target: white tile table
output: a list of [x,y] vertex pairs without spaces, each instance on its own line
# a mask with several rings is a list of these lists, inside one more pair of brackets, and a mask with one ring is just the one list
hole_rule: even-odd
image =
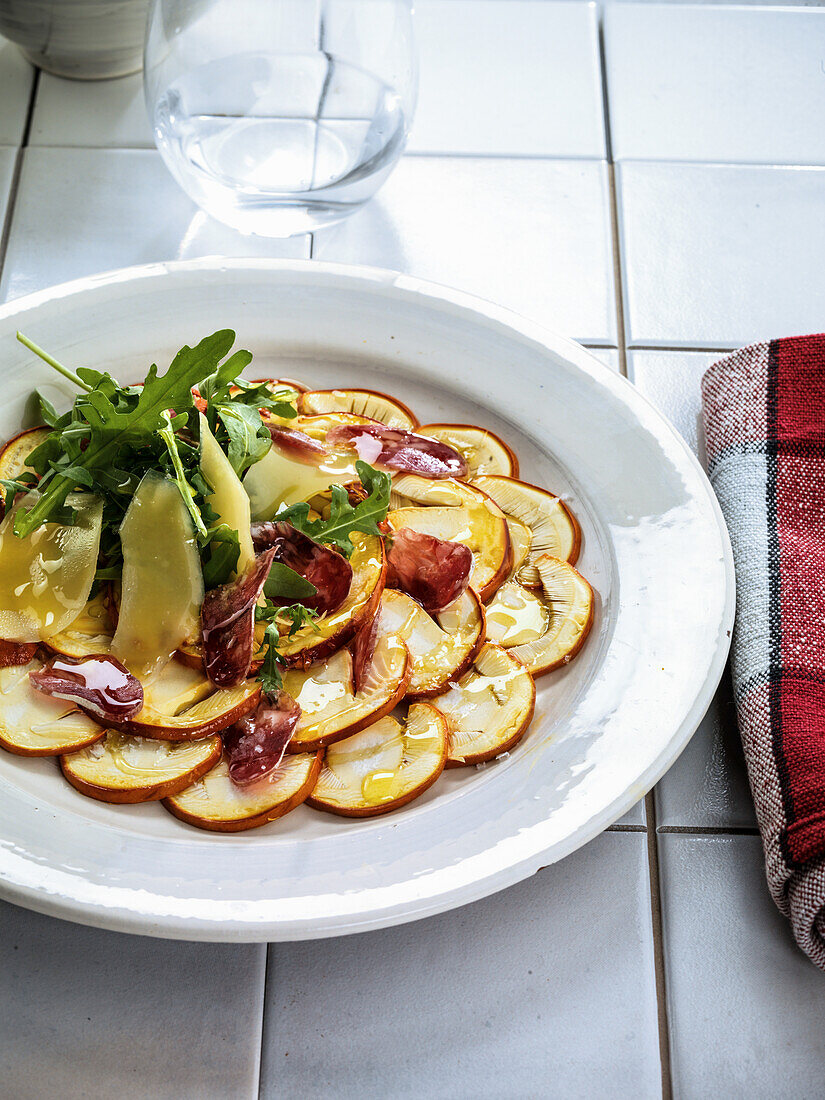
[[[814,6],[693,5],[541,0],[419,0],[422,99],[408,154],[374,204],[337,229],[282,244],[239,237],[200,214],[169,178],[152,144],[136,77],[105,84],[75,84],[33,72],[11,45],[0,45],[0,298],[7,300],[58,281],[117,266],[189,255],[300,256],[391,266],[493,298],[590,345],[609,369],[624,371],[702,456],[698,386],[702,371],[722,351],[754,339],[825,327],[825,151],[822,61],[825,12]],[[353,938],[268,947],[174,943],[96,932],[0,904],[0,1096],[9,1100],[100,1097],[217,1100],[259,1097],[430,1098],[682,1097],[813,1098],[825,1095],[825,978],[799,954],[768,896],[727,680],[691,743],[657,790],[605,835],[560,864],[501,894],[443,917]]]

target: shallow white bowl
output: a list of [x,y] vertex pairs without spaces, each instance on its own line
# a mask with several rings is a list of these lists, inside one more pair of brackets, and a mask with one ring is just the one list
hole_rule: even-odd
[[706,709],[724,668],[733,616],[733,573],[728,538],[712,491],[698,463],[675,432],[632,387],[577,345],[480,300],[388,272],[315,263],[214,260],[137,268],[82,280],[19,300],[0,309],[0,438],[14,433],[30,414],[29,395],[36,385],[65,407],[71,390],[14,340],[17,327],[69,365],[104,367],[125,381],[138,380],[153,360],[164,370],[175,350],[223,326],[256,354],[248,375],[281,374],[319,386],[366,385],[401,397],[425,421],[475,422],[495,429],[520,455],[523,479],[550,487],[568,499],[585,532],[579,567],[599,594],[595,626],[580,656],[567,668],[540,679],[535,719],[524,741],[509,756],[480,768],[451,771],[409,808],[372,821],[346,821],[304,807],[257,831],[232,835],[203,834],[173,818],[159,805],[111,806],[86,799],[63,781],[53,760],[0,755],[0,895],[42,912],[121,931],[205,940],[285,940],[335,935],[395,924],[449,909],[515,883],[584,844],[629,809],[678,757]]

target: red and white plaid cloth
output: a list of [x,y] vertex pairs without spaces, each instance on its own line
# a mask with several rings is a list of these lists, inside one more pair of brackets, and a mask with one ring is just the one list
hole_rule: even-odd
[[737,573],[737,610],[731,657],[738,720],[764,849],[769,887],[778,906],[790,919],[797,942],[816,964],[825,970],[825,334],[784,339],[747,347],[713,365],[705,375],[702,387],[709,474],[729,527]]

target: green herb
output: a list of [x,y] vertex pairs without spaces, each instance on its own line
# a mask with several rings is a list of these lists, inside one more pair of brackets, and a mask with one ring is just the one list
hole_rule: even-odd
[[225,524],[220,524],[208,529],[206,541],[202,548],[202,559],[204,585],[207,590],[227,583],[236,569],[240,553],[239,533]]
[[247,352],[238,352],[235,356],[199,385],[199,394],[206,403],[206,415],[210,428],[225,451],[233,468],[239,477],[268,453],[271,445],[271,436],[261,416],[262,409],[280,418],[294,418],[297,414],[296,401],[298,392],[286,388],[273,390],[267,382],[253,383],[237,377],[252,357]]
[[170,416],[168,412],[162,417],[162,426],[158,429],[158,433],[166,446],[173,466],[174,478],[200,538],[207,538],[207,530],[196,501],[194,491],[187,480]]
[[0,479],[0,485],[4,490],[2,503],[4,512],[8,511],[18,493],[24,493],[30,490],[35,479],[32,475],[24,474],[18,479]]
[[317,613],[299,604],[287,606],[278,606],[267,600],[264,606],[256,606],[255,617],[257,622],[264,621],[268,624],[265,629],[263,642],[258,654],[263,658],[258,675],[264,693],[270,695],[275,694],[282,686],[282,676],[281,669],[286,663],[279,651],[281,636],[280,626],[289,623],[288,637],[292,637],[303,625],[312,624],[317,617]]
[[[166,451],[169,443],[159,433],[168,425],[170,414],[187,417],[194,406],[192,387],[214,373],[235,339],[232,330],[221,330],[200,342],[195,348],[185,347],[176,356],[165,375],[159,376],[155,365],[151,367],[142,388],[120,386],[107,374],[82,367],[75,375],[42,352],[42,357],[86,391],[76,398],[72,412],[59,420],[47,440],[29,458],[36,470],[35,460],[48,460],[48,465],[39,484],[40,497],[32,507],[19,510],[15,517],[14,527],[16,535],[23,537],[51,518],[78,483],[78,470],[86,471],[91,479],[91,486],[111,491],[111,475],[135,473],[158,467],[159,445]],[[176,481],[179,477],[173,455],[169,454]],[[40,355],[42,351],[23,337],[23,341]]]
[[282,563],[274,562],[264,586],[264,595],[272,602],[287,599],[298,600],[310,598],[317,593],[317,588],[309,581],[294,570]]
[[279,521],[285,520],[317,542],[334,546],[349,558],[354,548],[350,535],[354,531],[378,536],[382,534],[378,524],[386,519],[389,507],[391,479],[388,475],[359,460],[355,463],[360,481],[368,495],[365,499],[353,505],[345,488],[339,485],[331,485],[331,501],[329,519],[309,520],[309,504],[297,503],[278,513],[275,518]]

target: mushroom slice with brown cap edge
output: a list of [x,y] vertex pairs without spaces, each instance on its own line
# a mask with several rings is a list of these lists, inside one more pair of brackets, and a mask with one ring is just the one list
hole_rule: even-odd
[[114,728],[142,737],[172,741],[191,740],[208,737],[228,727],[257,705],[260,697],[260,684],[253,680],[246,680],[231,688],[217,689],[208,681],[202,669],[194,669],[176,660],[171,660],[156,678],[144,686],[144,706],[132,719],[108,723]]
[[105,729],[83,712],[73,702],[52,697],[39,692],[32,686],[28,673],[43,668],[42,661],[34,660],[27,664],[0,669],[0,746],[17,755],[30,756],[53,756],[75,751],[102,739]]
[[[354,547],[350,560],[353,572],[349,593],[344,601],[335,611],[320,616],[289,637],[285,624],[279,651],[289,668],[305,668],[327,657],[348,643],[364,623],[370,620],[376,612],[384,585],[386,564],[382,538],[353,532],[351,536]],[[258,646],[262,643],[265,624],[259,623],[256,633]]]
[[545,554],[539,557],[535,563],[542,584],[543,598],[549,612],[549,619],[546,631],[538,638],[511,647],[508,652],[517,657],[534,676],[541,675],[569,662],[579,651],[591,629],[594,609],[594,595],[591,586],[570,564]]
[[152,740],[108,730],[103,740],[74,753],[60,757],[61,768],[67,781],[84,795],[107,803],[130,804],[158,800],[176,793],[189,786],[212,768],[221,757],[222,744],[219,736],[194,741],[176,742]]
[[486,644],[479,653],[472,668],[434,704],[446,717],[449,729],[447,768],[476,764],[489,760],[514,747],[522,737],[533,716],[535,701],[535,686],[532,678],[522,664],[507,651],[494,644]]
[[468,666],[484,641],[485,633],[485,614],[479,599],[471,589],[467,589],[459,598],[433,618],[410,597],[400,591],[386,590],[382,601],[380,630],[395,635],[403,641],[410,653],[412,670],[407,691],[409,698],[430,698],[441,694]]
[[452,424],[426,424],[418,429],[419,434],[444,442],[462,454],[467,463],[469,479],[473,479],[479,476],[497,474],[517,477],[519,469],[518,459],[510,447],[494,433],[488,430],[470,425]]
[[513,560],[509,532],[504,514],[496,503],[474,486],[454,479],[432,480],[413,475],[405,475],[394,479],[390,513],[387,518],[392,529],[398,531],[406,527],[448,541],[463,543],[473,552],[474,562],[469,582],[484,602],[490,598],[508,575]]
[[542,595],[513,581],[508,581],[498,591],[486,607],[487,638],[505,648],[509,648],[537,640],[545,634],[550,623],[551,611]]
[[327,749],[323,768],[308,803],[316,808],[348,817],[369,817],[385,813],[405,805],[424,792],[440,775],[445,765],[447,746],[447,723],[435,707],[427,703],[414,703],[410,707],[404,724],[389,716]]
[[163,800],[164,807],[181,820],[203,829],[220,832],[237,832],[261,826],[284,815],[305,801],[315,785],[321,769],[322,752],[286,756],[274,771],[245,787],[234,784],[229,776],[227,756],[223,756],[217,764],[198,781],[178,793]]
[[341,412],[359,415],[382,423],[389,427],[410,430],[416,429],[418,423],[417,419],[409,408],[398,400],[378,391],[359,389],[311,390],[301,395],[298,407],[303,414],[321,414]]
[[44,427],[37,427],[24,430],[13,437],[0,449],[0,478],[8,480],[15,480],[23,473],[27,471],[34,474],[33,470],[26,466],[26,459],[50,434],[51,429]]
[[69,626],[59,633],[50,637],[45,644],[49,650],[71,658],[80,659],[91,655],[106,654],[110,652],[115,629],[115,612],[109,587],[105,586],[96,596],[89,600],[81,613]]
[[390,634],[383,634],[378,637],[374,654],[369,664],[360,691],[354,691],[351,653],[345,649],[340,650],[325,662],[318,663],[305,671],[287,671],[283,678],[283,688],[301,707],[301,716],[287,748],[287,753],[299,753],[317,749],[352,735],[388,714],[405,696],[412,666],[406,647],[400,639]]
[[523,565],[516,578],[522,583],[536,588],[541,584],[535,568],[535,561],[542,554],[546,553],[574,565],[578,557],[581,543],[581,530],[575,518],[561,499],[545,490],[515,479],[501,476],[481,476],[473,480],[473,484],[492,497],[506,515],[526,525],[533,534],[527,562]]

